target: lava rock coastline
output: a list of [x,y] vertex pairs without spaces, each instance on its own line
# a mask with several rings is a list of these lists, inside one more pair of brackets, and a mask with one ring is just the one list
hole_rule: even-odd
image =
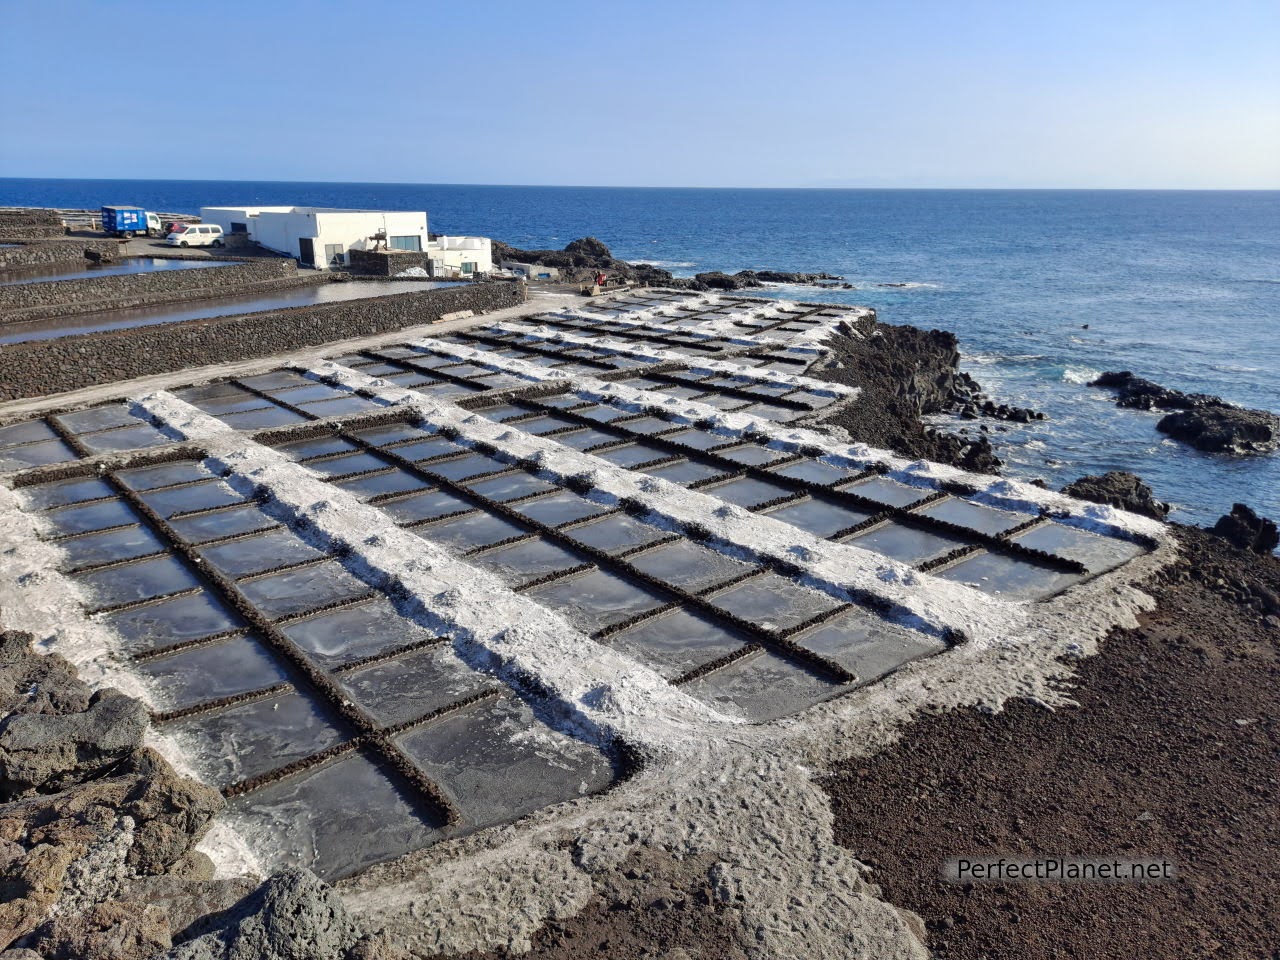
[[1203,451],[1241,454],[1274,451],[1280,444],[1280,417],[1268,411],[1237,407],[1215,395],[1183,392],[1165,387],[1127,371],[1107,371],[1091,382],[1089,386],[1116,390],[1118,406],[1143,410],[1175,410],[1159,420],[1155,428],[1173,438]]
[[852,289],[841,276],[825,273],[803,273],[769,270],[744,270],[732,275],[717,271],[700,273],[691,278],[677,278],[671,272],[651,264],[635,263],[615,258],[607,245],[592,236],[571,241],[563,250],[524,250],[496,240],[491,244],[494,263],[510,262],[544,265],[558,269],[564,279],[573,282],[590,282],[598,272],[604,272],[613,279],[636,284],[702,292],[718,291],[723,292],[762,287],[769,283],[783,283],[829,287],[834,284]]

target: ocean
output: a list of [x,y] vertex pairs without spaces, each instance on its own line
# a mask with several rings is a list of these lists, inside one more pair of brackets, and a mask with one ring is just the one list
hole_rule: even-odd
[[596,235],[621,259],[650,261],[680,275],[751,268],[828,272],[846,277],[856,291],[771,288],[767,295],[870,305],[887,322],[950,330],[959,337],[966,368],[1000,401],[1042,410],[1050,419],[992,434],[1007,474],[1061,485],[1082,474],[1124,469],[1143,476],[1180,522],[1210,524],[1237,500],[1280,520],[1280,454],[1235,457],[1205,454],[1165,438],[1154,427],[1160,415],[1116,408],[1109,393],[1084,385],[1098,371],[1127,369],[1174,389],[1214,393],[1241,405],[1280,411],[1280,192],[852,190],[575,188],[331,183],[52,180],[0,179],[0,205],[83,207],[129,203],[164,212],[197,212],[201,205],[258,203],[427,210],[433,232],[486,235],[523,247],[560,247],[577,236]]

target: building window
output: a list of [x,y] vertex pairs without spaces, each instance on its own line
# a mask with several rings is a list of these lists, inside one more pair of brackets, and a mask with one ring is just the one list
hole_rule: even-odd
[[325,244],[325,251],[326,259],[330,266],[341,266],[345,264],[344,250],[342,244]]
[[395,250],[412,251],[421,251],[421,237],[416,235],[411,235],[407,236],[393,236],[389,237],[388,242],[389,249]]
[[475,271],[476,263],[463,261],[461,265],[461,272],[465,275],[473,273]]
[[240,222],[231,222],[230,226],[232,233],[239,233],[243,234],[248,232],[247,224]]

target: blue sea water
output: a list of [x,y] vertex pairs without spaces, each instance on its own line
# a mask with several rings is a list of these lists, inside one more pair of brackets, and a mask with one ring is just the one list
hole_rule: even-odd
[[1240,457],[1204,454],[1164,438],[1154,427],[1159,415],[1117,409],[1106,392],[1084,386],[1101,369],[1129,369],[1172,388],[1215,393],[1241,405],[1280,410],[1280,192],[806,190],[662,189],[243,182],[0,180],[0,204],[96,208],[105,203],[134,203],[165,212],[196,212],[203,205],[247,203],[426,209],[434,232],[488,235],[523,247],[560,247],[577,236],[596,235],[623,259],[652,261],[682,276],[705,270],[760,268],[829,272],[847,277],[857,290],[818,293],[809,288],[770,290],[771,295],[871,305],[885,321],[951,330],[959,337],[967,368],[999,399],[1045,411],[1051,419],[993,435],[1008,473],[1060,485],[1084,473],[1126,468],[1143,476],[1184,522],[1210,523],[1238,500],[1280,519],[1280,454]]

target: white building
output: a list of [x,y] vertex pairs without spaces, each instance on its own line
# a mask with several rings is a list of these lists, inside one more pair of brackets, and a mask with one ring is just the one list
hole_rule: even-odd
[[347,253],[352,250],[379,250],[424,254],[419,262],[431,261],[432,275],[466,275],[491,272],[492,266],[490,239],[477,237],[441,237],[434,241],[429,239],[427,214],[423,212],[352,210],[318,207],[272,206],[268,207],[202,207],[201,220],[220,225],[226,234],[245,234],[261,246],[296,258],[304,265],[322,269],[347,264]]
[[441,236],[429,241],[426,249],[432,264],[432,276],[469,276],[476,273],[490,273],[493,267],[491,239],[482,237]]

